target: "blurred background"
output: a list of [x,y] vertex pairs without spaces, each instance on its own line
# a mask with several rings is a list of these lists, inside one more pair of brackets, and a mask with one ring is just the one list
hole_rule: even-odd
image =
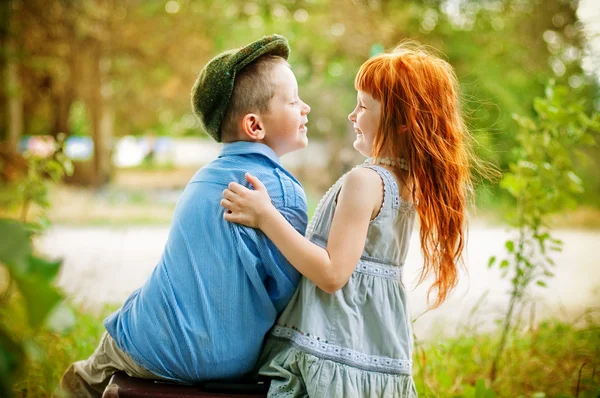
[[[455,68],[460,81],[465,113],[480,155],[505,170],[512,159],[517,125],[512,115],[532,116],[534,98],[541,95],[551,78],[570,89],[569,101],[584,99],[588,112],[599,112],[600,47],[598,5],[596,0],[569,1],[503,0],[342,1],[330,0],[292,1],[117,1],[17,0],[2,2],[2,68],[5,85],[0,95],[0,134],[5,150],[50,155],[56,138],[62,133],[67,136],[64,152],[74,163],[74,173],[65,180],[70,186],[94,187],[94,198],[88,198],[89,192],[58,188],[50,218],[59,222],[108,221],[101,205],[113,201],[126,203],[173,203],[178,194],[167,191],[181,189],[196,169],[218,155],[219,147],[202,131],[191,111],[189,92],[198,73],[208,60],[223,50],[238,47],[267,34],[280,33],[288,37],[292,50],[290,61],[299,82],[301,97],[313,108],[309,118],[310,148],[283,158],[316,198],[346,169],[357,161],[351,145],[354,134],[346,117],[356,100],[352,81],[359,65],[372,55],[392,48],[403,39],[413,39],[438,49]],[[577,165],[586,189],[581,203],[594,207],[600,190],[597,148],[591,148],[587,159]],[[62,201],[79,203],[81,195],[96,204],[97,211],[78,211],[71,205],[67,214],[60,211]],[[482,189],[480,197],[487,205],[498,205],[503,199],[501,192]],[[168,211],[135,216],[149,221],[168,222]]]
[[[42,396],[53,388],[62,369],[73,360],[90,354],[102,329],[101,319],[145,281],[161,254],[177,198],[197,169],[218,156],[221,147],[203,132],[190,109],[190,90],[200,70],[214,55],[276,32],[287,37],[292,49],[289,61],[298,79],[301,98],[310,105],[308,148],[281,158],[306,188],[311,214],[323,193],[339,176],[363,159],[351,148],[355,135],[347,118],[357,99],[352,80],[363,61],[409,38],[433,47],[455,68],[460,84],[464,115],[473,136],[476,154],[506,175],[502,182],[478,178],[467,257],[468,269],[451,299],[436,311],[426,312],[427,284],[416,286],[421,262],[417,236],[412,243],[406,279],[410,285],[416,342],[456,335],[462,343],[426,347],[431,363],[421,362],[419,392],[440,396],[468,396],[489,386],[501,396],[517,396],[523,390],[530,396],[575,396],[582,379],[590,395],[598,391],[600,339],[597,317],[581,341],[581,314],[598,313],[600,274],[596,248],[600,242],[600,128],[600,1],[594,0],[271,0],[5,0],[0,2],[2,88],[0,92],[0,218],[18,220],[34,232],[34,252],[58,262],[51,276],[59,276],[52,286],[69,300],[52,313],[49,333],[23,332],[26,322],[12,312],[0,312],[0,318],[15,335],[31,336],[27,342],[55,359],[34,361],[15,389],[23,396]],[[515,293],[516,279],[506,278],[510,261],[490,270],[512,246],[512,236],[536,223],[550,227],[565,249],[553,258],[557,265],[554,276],[524,293]],[[501,325],[515,295],[522,300],[518,317],[528,317],[528,334],[543,319],[561,319],[558,329],[548,325],[546,357],[535,357],[545,349],[512,350],[513,362],[532,357],[530,379],[512,379],[507,375],[523,373],[506,365],[500,378],[481,376],[493,351]],[[554,343],[563,338],[566,326],[571,347],[585,346],[582,356],[556,355]],[[544,191],[546,196],[527,210],[522,210],[527,189]],[[9,297],[11,272],[0,274],[0,304]],[[1,227],[0,262],[10,235]],[[463,364],[473,359],[472,352],[482,360],[467,372]],[[531,238],[543,247],[545,237],[537,229]],[[530,339],[532,334],[511,335],[513,339]],[[480,333],[493,333],[480,341]]]

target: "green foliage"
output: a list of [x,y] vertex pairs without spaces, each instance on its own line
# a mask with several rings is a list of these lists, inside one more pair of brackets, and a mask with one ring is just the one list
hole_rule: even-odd
[[[61,261],[49,261],[36,254],[31,243],[33,235],[42,231],[46,224],[43,214],[35,219],[35,222],[27,223],[29,207],[33,204],[42,209],[49,208],[48,191],[50,185],[61,180],[64,175],[72,173],[71,163],[62,152],[63,142],[61,136],[52,155],[45,157],[40,157],[30,153],[25,153],[23,158],[9,152],[0,154],[0,207],[10,210],[21,206],[20,221],[0,217],[0,310],[0,397],[12,397],[12,387],[22,373],[27,361],[43,358],[46,354],[35,342],[34,338],[36,334],[45,323],[51,330],[58,332],[67,330],[73,322],[73,316],[67,308],[58,306],[63,297],[53,284],[60,267]],[[20,168],[14,165],[15,159],[21,161]]]
[[[21,373],[23,376],[14,380],[13,389],[16,395],[22,397],[48,397],[52,395],[63,373],[71,363],[90,356],[97,346],[104,329],[102,320],[114,309],[105,309],[100,315],[96,315],[78,312],[67,305],[58,306],[76,315],[72,320],[67,333],[57,332],[46,323],[38,332],[29,339],[28,345],[35,347],[34,352],[43,353],[43,355],[30,355],[25,363]],[[8,320],[8,326],[15,335],[30,333],[22,321],[24,307],[12,306],[10,308],[0,307],[0,318]],[[55,318],[56,309],[49,319]]]
[[34,328],[38,328],[50,310],[59,300],[61,296],[50,283],[56,275],[60,266],[60,262],[52,262],[33,255],[30,243],[31,232],[26,230],[25,226],[12,220],[0,219],[0,234],[5,237],[0,247],[0,263],[4,265],[8,272],[8,276],[16,285],[26,304],[28,316],[28,323]]
[[[413,360],[414,379],[420,397],[450,397],[457,398],[502,397],[530,397],[542,393],[549,397],[575,397],[578,380],[580,385],[580,398],[593,398],[600,392],[600,320],[595,312],[589,311],[578,322],[579,326],[553,320],[548,320],[535,327],[511,331],[509,339],[515,343],[508,348],[506,354],[510,359],[500,370],[497,380],[492,386],[487,379],[487,373],[499,332],[479,333],[467,327],[457,336],[451,338],[436,336],[426,343],[416,342]],[[22,397],[34,397],[49,396],[55,388],[62,373],[72,362],[89,356],[95,348],[104,329],[102,321],[114,308],[108,308],[96,315],[78,311],[73,328],[63,336],[43,327],[33,341],[46,356],[26,363],[24,371],[25,376],[16,383],[15,390]],[[0,317],[4,317],[3,310],[0,306]],[[16,314],[12,313],[9,319],[14,319]],[[579,372],[585,362],[580,376]]]
[[[583,190],[581,179],[574,172],[574,157],[583,147],[595,144],[592,133],[600,130],[600,115],[587,116],[583,102],[569,99],[568,90],[551,82],[547,88],[545,98],[536,98],[533,105],[537,115],[535,119],[519,116],[514,116],[520,127],[516,137],[518,144],[514,151],[516,160],[510,164],[510,172],[506,173],[500,184],[514,199],[517,209],[509,215],[509,220],[515,231],[516,237],[505,242],[506,256],[498,265],[504,278],[509,275],[512,287],[510,303],[504,321],[504,331],[491,371],[491,379],[495,378],[497,368],[506,340],[506,336],[511,325],[513,310],[523,299],[529,286],[533,283],[545,288],[547,279],[554,276],[552,252],[561,250],[562,242],[552,236],[549,223],[551,216],[577,204],[577,197]],[[497,262],[493,256],[488,264],[491,268]]]
[[599,318],[593,310],[589,310],[578,323],[578,326],[554,320],[545,321],[538,325],[528,325],[524,328],[511,330],[508,337],[512,343],[506,350],[507,360],[499,370],[496,380],[491,384],[488,375],[497,341],[501,334],[500,330],[489,333],[479,333],[466,327],[454,338],[435,336],[425,343],[416,342],[413,360],[413,376],[420,397],[486,398],[499,397],[596,397],[600,390],[600,347]]
[[[4,236],[0,244],[0,269],[4,288],[2,292],[2,307],[15,305],[23,307],[24,319],[22,319],[24,333],[15,334],[6,328],[6,319],[1,315],[2,325],[0,332],[0,395],[4,397],[11,396],[12,386],[23,367],[28,355],[44,355],[35,346],[30,336],[37,331],[48,317],[51,311],[63,297],[52,284],[60,266],[60,262],[48,261],[34,254],[31,245],[30,238],[33,232],[27,226],[16,221],[7,219],[0,219],[0,236]],[[59,327],[64,328],[64,323],[60,323]],[[21,300],[14,300],[15,295]]]
[[[309,125],[311,138],[331,141],[334,155],[347,146],[351,128],[346,118],[355,101],[353,79],[359,65],[376,52],[392,48],[404,39],[410,38],[438,49],[457,71],[470,127],[482,147],[480,153],[505,169],[512,160],[510,150],[516,143],[515,132],[518,125],[511,114],[533,117],[532,98],[543,94],[545,82],[554,77],[564,84],[571,81],[574,92],[592,104],[598,97],[596,80],[580,68],[585,45],[583,29],[576,12],[578,2],[561,0],[495,1],[464,0],[452,2],[442,0],[412,1],[345,1],[333,0],[274,2],[270,1],[237,2],[228,0],[123,2],[119,1],[91,1],[32,0],[17,3],[10,16],[15,35],[22,48],[20,53],[22,86],[32,88],[23,92],[25,113],[24,134],[33,134],[67,125],[61,122],[70,113],[68,126],[71,134],[94,134],[100,123],[89,124],[89,120],[105,120],[113,136],[145,134],[152,131],[160,135],[204,135],[190,111],[189,90],[202,66],[218,52],[243,45],[266,34],[279,33],[288,37],[292,48],[290,62],[298,78],[301,96],[312,108]],[[342,165],[331,160],[331,179],[342,173]],[[92,101],[102,95],[102,107]],[[155,35],[157,28],[167,34]],[[583,183],[598,188],[586,179]]]
[[[51,185],[61,181],[64,177],[72,174],[73,170],[72,163],[63,152],[65,135],[60,135],[56,143],[52,154],[46,158],[27,152],[23,154],[25,161],[25,168],[24,175],[12,181],[0,181],[0,207],[9,211],[20,207],[20,218],[22,222],[27,222],[30,208],[33,204],[43,210],[47,210],[50,206],[49,197],[49,189]],[[36,220],[36,226],[40,231],[48,224],[43,213]],[[0,163],[0,172],[9,165]]]

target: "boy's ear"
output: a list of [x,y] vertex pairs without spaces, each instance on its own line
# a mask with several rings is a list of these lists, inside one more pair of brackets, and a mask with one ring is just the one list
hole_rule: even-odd
[[261,140],[265,138],[265,133],[262,122],[259,115],[251,113],[244,115],[242,122],[242,130],[244,134],[248,137],[253,140]]

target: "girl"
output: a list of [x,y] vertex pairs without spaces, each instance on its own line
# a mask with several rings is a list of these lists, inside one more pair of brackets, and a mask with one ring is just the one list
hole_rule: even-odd
[[411,330],[402,271],[416,214],[419,220],[424,265],[420,281],[432,273],[435,280],[428,293],[436,293],[433,307],[439,306],[457,283],[457,266],[461,259],[465,241],[467,195],[471,184],[467,143],[468,134],[460,114],[457,79],[448,63],[420,47],[404,43],[391,52],[373,57],[362,65],[356,77],[357,106],[348,117],[357,133],[354,148],[369,159],[340,178],[323,197],[308,227],[305,240],[274,208],[262,183],[254,176],[246,174],[255,191],[232,182],[223,194],[222,206],[226,208],[225,220],[261,229],[304,276],[295,294],[268,337],[261,359],[260,374],[274,378],[268,396],[355,397],[416,397],[417,393],[411,375],[412,353]]

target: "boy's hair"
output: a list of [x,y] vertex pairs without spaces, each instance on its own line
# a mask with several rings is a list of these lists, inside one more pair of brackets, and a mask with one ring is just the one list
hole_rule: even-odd
[[285,37],[276,34],[269,36],[265,36],[241,48],[226,51],[211,59],[201,70],[191,90],[191,103],[192,109],[199,121],[202,129],[218,142],[222,142],[221,131],[224,117],[232,96],[237,75],[247,66],[262,56],[268,55],[279,56],[287,61],[290,51],[289,44]]
[[277,64],[284,64],[289,66],[286,60],[282,57],[270,55],[266,55],[260,57],[245,67],[237,74],[234,87],[229,105],[224,116],[221,128],[221,138],[223,142],[231,142],[241,139],[241,121],[244,116],[249,113],[255,113],[259,114],[268,112],[269,107],[269,103],[275,92],[275,86],[272,77],[272,71]]
[[466,208],[471,187],[469,134],[461,113],[457,78],[449,63],[412,42],[404,42],[390,53],[381,54],[371,58],[362,65],[355,79],[355,89],[368,93],[381,103],[381,116],[377,135],[374,141],[373,157],[392,156],[406,159],[409,169],[407,178],[413,185],[413,198],[420,221],[420,238],[424,260],[424,266],[420,279],[421,283],[432,271],[436,278],[429,291],[428,297],[436,289],[438,295],[432,306],[438,307],[457,284],[457,264],[462,262],[462,255],[466,238]]

